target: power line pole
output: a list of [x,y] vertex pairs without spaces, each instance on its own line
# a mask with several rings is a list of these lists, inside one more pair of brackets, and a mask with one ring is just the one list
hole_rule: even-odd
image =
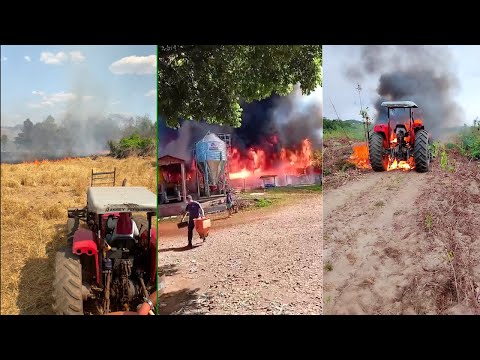
[[361,84],[357,84],[357,88],[356,89],[358,90],[360,103],[361,107],[361,111],[363,111],[363,108],[361,98],[361,93],[362,89],[360,85]]
[[[337,120],[340,121],[341,121],[334,105],[330,97],[329,96],[329,100],[337,116]],[[349,137],[344,127],[340,124],[339,125],[342,129],[345,134],[348,140]]]
[[329,99],[329,100],[337,116],[337,120],[340,120],[339,116],[333,103],[331,100],[330,96]]
[[364,126],[365,138],[368,144],[369,142],[369,120],[367,112],[363,110],[363,107],[361,97],[361,93],[362,89],[359,83],[357,83],[356,91],[357,90],[358,91],[361,109],[360,115],[361,114],[362,115]]

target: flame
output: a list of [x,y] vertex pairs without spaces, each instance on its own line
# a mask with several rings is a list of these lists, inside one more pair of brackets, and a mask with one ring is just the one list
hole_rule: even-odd
[[[278,175],[296,175],[305,174],[308,168],[312,167],[313,159],[313,153],[311,141],[305,138],[296,149],[281,148],[280,151],[275,151],[269,152],[262,149],[250,148],[247,152],[242,154],[237,148],[232,148],[229,161],[230,172],[228,177],[232,180],[237,179],[244,179],[254,177],[259,177],[263,175],[274,173]],[[274,146],[278,143],[277,135],[273,135],[267,145]]]
[[[313,166],[313,151],[310,139],[305,139],[295,148],[283,148],[279,149],[277,136],[272,134],[271,138],[267,139],[262,148],[257,148],[253,147],[245,151],[240,151],[240,149],[233,147],[229,150],[228,160],[226,164],[230,180],[247,179],[258,181],[262,175],[293,175],[297,176],[315,173]],[[182,183],[180,170],[161,168],[159,171],[159,182],[165,184],[168,188]],[[186,173],[186,181],[196,180],[196,173],[195,162],[193,158],[191,165]]]
[[245,168],[244,167],[241,171],[234,173],[230,173],[229,179],[230,178],[231,180],[240,179],[245,179],[252,176],[253,174],[253,173]]
[[[370,169],[368,146],[364,141],[363,143],[355,144],[353,146],[353,152],[349,159],[349,161],[355,165],[359,169]],[[413,170],[414,166],[413,161],[399,161],[390,159],[389,164],[387,171],[397,170],[397,169],[405,171]]]
[[39,160],[37,159],[33,161],[23,161],[23,164],[32,164],[38,166],[38,165],[42,165],[50,163],[56,163],[66,161],[80,159],[77,157],[64,157],[66,158],[54,159],[45,159]]
[[354,144],[353,147],[353,154],[350,156],[349,161],[354,164],[355,164],[357,168],[363,169],[367,169],[370,168],[368,146],[366,142],[362,142],[364,143]]
[[387,171],[391,171],[393,170],[400,169],[403,171],[408,171],[412,169],[413,169],[413,164],[411,164],[407,161],[401,161],[397,162],[397,160],[395,160],[388,166]]

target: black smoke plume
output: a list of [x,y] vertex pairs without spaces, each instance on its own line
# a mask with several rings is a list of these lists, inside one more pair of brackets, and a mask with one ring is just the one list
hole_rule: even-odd
[[378,96],[374,101],[376,113],[375,121],[381,123],[386,121],[386,109],[381,107],[382,101],[405,100],[410,100],[416,103],[419,108],[414,111],[415,115],[423,120],[426,129],[435,136],[441,135],[447,128],[459,126],[463,123],[464,115],[462,108],[455,102],[454,97],[459,88],[459,82],[453,67],[451,54],[448,47],[411,45],[413,46],[363,46],[361,50],[361,59],[359,65],[347,69],[347,75],[350,79],[360,82],[367,77],[379,76],[377,92]]
[[311,141],[314,149],[321,149],[322,117],[322,98],[320,90],[308,96],[302,96],[298,85],[289,96],[283,97],[274,95],[264,100],[242,105],[243,110],[242,119],[242,125],[236,129],[226,126],[211,125],[201,121],[182,121],[179,130],[166,127],[165,122],[159,119],[159,156],[170,155],[186,160],[188,164],[192,162],[194,144],[205,136],[208,131],[215,133],[230,133],[232,140],[232,145],[245,154],[250,148],[263,150],[268,154],[279,153],[282,147],[293,149],[301,149],[301,141],[307,138]]

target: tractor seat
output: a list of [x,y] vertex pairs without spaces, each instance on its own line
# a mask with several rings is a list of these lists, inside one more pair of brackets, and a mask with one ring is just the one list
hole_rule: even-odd
[[123,238],[127,237],[133,239],[139,235],[139,231],[135,221],[131,219],[130,214],[126,213],[121,213],[119,218],[114,229],[112,237],[112,241],[119,238]]

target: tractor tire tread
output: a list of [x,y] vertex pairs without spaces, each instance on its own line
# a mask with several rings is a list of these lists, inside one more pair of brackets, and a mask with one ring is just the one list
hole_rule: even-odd
[[53,309],[55,314],[62,315],[83,315],[82,273],[82,269],[80,257],[72,253],[71,248],[67,247],[61,249],[56,253],[55,260],[55,272],[53,284]]
[[374,132],[370,137],[369,148],[369,159],[372,169],[377,172],[384,171],[388,169],[384,165],[384,154],[383,156],[384,149],[383,147],[384,139],[382,135]]
[[415,168],[417,172],[423,173],[429,171],[429,165],[430,161],[429,154],[429,145],[428,134],[426,130],[422,129],[417,131],[415,138],[414,149],[413,155],[414,155]]

